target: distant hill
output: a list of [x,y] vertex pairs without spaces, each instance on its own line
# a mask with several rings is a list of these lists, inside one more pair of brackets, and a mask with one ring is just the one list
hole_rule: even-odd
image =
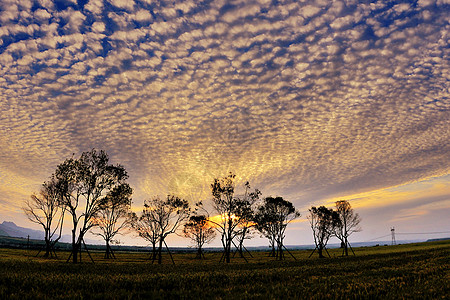
[[1,229],[0,230],[0,236],[9,236],[7,232]]
[[450,240],[450,237],[445,237],[447,238],[440,238],[428,239],[427,242],[432,242],[439,241]]
[[[23,238],[27,239],[28,237],[33,240],[44,240],[45,235],[44,231],[36,230],[31,229],[18,226],[13,222],[5,221],[2,223],[0,223],[0,236],[11,237]],[[69,243],[71,242],[71,235],[65,235],[61,236],[60,242],[64,242]],[[94,239],[85,238],[85,242],[91,244],[102,244],[104,241],[92,240]]]
[[4,221],[4,222],[0,224],[0,235],[15,237],[27,238],[34,239],[43,240],[44,238],[44,234],[42,231],[36,230],[31,229],[18,226],[13,222]]

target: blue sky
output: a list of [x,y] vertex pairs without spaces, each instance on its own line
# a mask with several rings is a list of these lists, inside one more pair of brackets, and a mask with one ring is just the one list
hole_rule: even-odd
[[24,226],[30,226],[20,208],[65,158],[94,148],[107,150],[112,162],[124,164],[130,175],[130,183],[134,189],[134,208],[138,210],[145,199],[159,194],[176,193],[192,201],[210,198],[209,185],[214,177],[225,176],[230,170],[238,175],[238,186],[247,180],[266,195],[280,195],[293,202],[304,214],[288,234],[288,244],[306,243],[312,238],[305,218],[310,205],[330,204],[338,199],[349,199],[363,218],[363,230],[356,238],[362,240],[388,233],[391,225],[404,231],[439,231],[450,228],[450,180],[449,47],[448,43],[450,0],[392,1],[286,1],[266,0],[244,1],[144,1],[96,0],[87,1],[1,0],[0,9],[0,220],[13,220]]

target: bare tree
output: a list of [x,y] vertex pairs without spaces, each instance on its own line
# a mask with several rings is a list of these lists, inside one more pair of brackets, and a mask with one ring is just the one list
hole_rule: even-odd
[[188,201],[175,196],[168,195],[164,201],[158,197],[152,199],[145,202],[146,210],[148,218],[148,221],[154,223],[155,228],[158,230],[158,264],[162,264],[162,249],[164,244],[168,250],[169,250],[165,241],[166,237],[171,234],[176,233],[177,230],[190,215],[190,209]]
[[238,229],[236,237],[238,244],[238,251],[241,257],[244,257],[243,251],[245,247],[243,245],[245,240],[251,238],[252,229],[254,226],[255,205],[260,198],[261,192],[257,189],[250,193],[250,186],[249,182],[245,182],[245,193],[242,199],[238,197],[237,200],[237,208],[240,219],[241,224]]
[[61,238],[64,215],[64,207],[60,206],[60,193],[59,195],[57,184],[53,176],[50,181],[44,183],[38,195],[35,194],[31,195],[31,200],[26,201],[24,207],[22,208],[29,220],[34,223],[41,225],[44,229],[45,251],[44,257],[53,257],[54,250],[54,246],[58,241]]
[[257,229],[261,234],[263,236],[269,240],[269,245],[271,249],[269,256],[276,257],[276,249],[277,249],[276,245],[277,223],[274,215],[266,211],[265,205],[260,205],[257,209],[254,219],[255,224]]
[[204,243],[209,243],[214,239],[216,235],[216,231],[210,226],[206,216],[202,215],[194,215],[190,217],[188,222],[184,224],[183,233],[184,236],[190,239],[195,243],[197,250],[196,258],[201,259],[204,257],[203,250],[202,251]]
[[324,206],[320,206],[319,208],[313,207],[309,210],[310,213],[308,217],[313,233],[314,240],[316,248],[314,248],[318,250],[319,258],[324,258],[323,252],[324,248],[326,251],[326,246],[330,238],[333,234],[340,221],[337,212]]
[[218,230],[221,236],[221,240],[224,251],[223,258],[226,263],[230,262],[232,244],[234,244],[233,240],[239,235],[243,236],[241,229],[246,227],[250,219],[249,210],[251,206],[248,201],[248,199],[241,199],[237,197],[234,197],[235,187],[234,183],[235,176],[232,172],[227,176],[221,179],[216,178],[211,186],[213,198],[212,205],[214,210],[218,216],[207,219],[215,225],[216,230]]
[[348,240],[348,238],[352,233],[361,231],[361,227],[359,225],[361,221],[359,214],[354,212],[349,202],[345,200],[335,202],[337,212],[339,216],[340,221],[335,228],[334,235],[340,240],[343,247],[345,257],[348,256],[348,247],[350,246],[351,250],[353,251]]
[[300,212],[296,210],[292,203],[280,197],[266,197],[263,202],[258,208],[255,218],[256,227],[262,234],[268,238],[272,248],[272,255],[280,260],[284,259],[283,249],[285,249],[284,243],[285,233],[288,224],[295,219],[301,216]]
[[158,226],[153,220],[151,212],[152,210],[147,203],[144,203],[144,207],[142,212],[139,218],[135,213],[131,213],[130,222],[131,228],[142,238],[150,243],[152,247],[152,250],[150,258],[153,263],[157,259],[157,255],[156,246],[158,242],[159,238],[159,234],[160,230]]
[[128,176],[123,166],[119,165],[110,165],[108,155],[103,151],[98,152],[94,149],[88,152],[83,152],[79,159],[68,159],[58,166],[55,174],[58,184],[62,203],[67,209],[72,218],[72,251],[71,255],[73,263],[78,263],[77,255],[80,250],[80,259],[81,257],[81,248],[84,241],[84,236],[92,227],[96,225],[95,218],[100,208],[100,204],[103,198],[106,194],[117,186],[124,183]]
[[232,240],[237,235],[236,229],[239,224],[239,219],[236,217],[237,203],[234,197],[234,183],[235,175],[231,173],[226,177],[219,179],[216,178],[211,186],[213,198],[213,208],[218,214],[219,220],[216,222],[209,218],[210,221],[215,224],[221,235],[221,240],[224,251],[225,260],[228,264],[230,261],[230,257]]
[[110,245],[111,242],[115,242],[114,237],[122,230],[129,225],[130,221],[129,214],[131,203],[132,188],[126,183],[124,183],[115,187],[104,197],[99,202],[99,208],[95,216],[94,223],[98,226],[94,229],[98,232],[93,232],[93,234],[101,236],[106,242],[106,250],[105,257],[106,259],[115,258],[115,256]]

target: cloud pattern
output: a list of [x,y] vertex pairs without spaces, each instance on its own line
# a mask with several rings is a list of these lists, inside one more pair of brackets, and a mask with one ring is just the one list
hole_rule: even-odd
[[392,1],[319,0],[313,1],[254,0],[246,1],[205,0],[201,1],[107,0],[4,0],[0,4],[0,186],[2,211],[16,207],[49,176],[63,159],[93,148],[105,149],[114,161],[125,165],[130,174],[138,202],[149,195],[177,192],[194,199],[207,197],[210,180],[233,170],[241,180],[248,180],[266,194],[281,194],[297,204],[306,206],[314,201],[399,185],[449,173],[450,146],[449,45],[448,0]]

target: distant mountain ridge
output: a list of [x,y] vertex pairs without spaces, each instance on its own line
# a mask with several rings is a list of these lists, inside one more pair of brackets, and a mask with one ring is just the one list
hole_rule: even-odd
[[8,238],[9,234],[1,229],[0,230],[0,236],[7,236]]
[[0,235],[15,237],[27,238],[34,239],[43,240],[44,238],[44,233],[43,231],[35,230],[18,226],[13,222],[4,221],[4,222],[0,224]]
[[[0,223],[0,236],[13,237],[24,238],[28,238],[36,240],[44,240],[45,235],[44,231],[36,230],[31,229],[18,226],[13,222],[7,221],[2,222],[4,223]],[[60,240],[60,242],[71,242],[71,235],[63,235]],[[98,244],[103,242],[94,240],[85,238],[85,242],[91,244]]]

